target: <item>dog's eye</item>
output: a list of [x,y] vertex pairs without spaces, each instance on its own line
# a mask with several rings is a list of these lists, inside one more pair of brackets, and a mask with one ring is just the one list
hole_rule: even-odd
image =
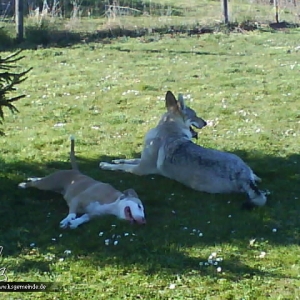
[[141,209],[142,209],[142,207],[139,203],[138,205],[138,208]]

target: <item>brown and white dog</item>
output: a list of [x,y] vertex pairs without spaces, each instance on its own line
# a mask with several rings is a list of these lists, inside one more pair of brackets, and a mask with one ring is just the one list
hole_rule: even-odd
[[[53,173],[45,177],[39,178],[28,178],[28,182],[23,182],[18,185],[21,188],[33,187],[42,190],[46,190],[61,193],[69,206],[69,214],[60,223],[60,228],[66,228],[68,227],[72,229],[76,228],[83,223],[87,222],[94,217],[109,214],[114,215],[121,219],[127,220],[133,223],[144,224],[146,223],[143,205],[137,194],[133,189],[129,189],[122,192],[119,191],[109,184],[97,181],[81,173],[78,169],[76,161],[74,148],[75,144],[73,136],[71,138],[71,146],[70,157],[72,168],[71,170],[61,170]],[[77,214],[83,215],[77,218]]]

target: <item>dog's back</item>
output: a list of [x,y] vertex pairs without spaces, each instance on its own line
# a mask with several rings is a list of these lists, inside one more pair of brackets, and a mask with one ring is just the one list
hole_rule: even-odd
[[242,191],[241,181],[244,177],[245,181],[253,176],[253,172],[239,157],[233,154],[205,148],[193,143],[193,142],[184,138],[178,139],[169,137],[169,139],[165,141],[163,146],[161,149],[161,155],[164,157],[160,166],[160,171],[162,175],[181,182],[190,187],[196,190],[212,193],[226,193]]

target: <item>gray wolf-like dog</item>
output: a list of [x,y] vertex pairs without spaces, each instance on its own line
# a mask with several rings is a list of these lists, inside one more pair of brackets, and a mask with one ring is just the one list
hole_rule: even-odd
[[[71,146],[70,157],[72,168],[71,170],[63,170],[57,171],[43,178],[28,178],[29,182],[23,182],[19,184],[19,188],[26,188],[33,187],[42,190],[57,192],[62,194],[69,207],[69,214],[60,223],[60,228],[76,228],[83,223],[88,222],[91,218],[103,215],[110,214],[117,216],[118,218],[141,224],[146,224],[143,205],[137,194],[132,188],[121,192],[117,190],[109,184],[97,181],[83,174],[79,171],[75,157],[75,152],[74,148],[75,143],[73,137],[71,137]],[[77,214],[83,214],[78,218]]]
[[[262,181],[241,158],[234,154],[202,147],[192,142],[193,135],[190,129],[191,125],[200,128],[206,125],[205,121],[197,117],[194,111],[189,108],[185,105],[182,97],[177,101],[172,92],[167,91],[165,100],[167,111],[162,117],[157,126],[149,131],[145,138],[145,145],[140,159],[124,159],[114,160],[112,164],[105,162],[100,162],[100,168],[107,170],[119,170],[139,175],[158,174],[180,182],[193,189],[210,193],[224,193],[239,192],[246,193],[248,197],[244,204],[244,208],[250,208],[254,206],[263,206],[266,202],[266,193],[258,189],[256,182]],[[194,115],[193,119],[187,112],[186,114],[187,109],[192,111]]]

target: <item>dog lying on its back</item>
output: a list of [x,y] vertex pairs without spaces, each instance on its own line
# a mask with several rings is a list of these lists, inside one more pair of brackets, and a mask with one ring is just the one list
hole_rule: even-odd
[[[248,199],[245,203],[245,207],[249,208],[253,206],[263,206],[266,202],[266,197],[265,193],[259,190],[255,182],[260,180],[243,160],[237,156],[233,154],[216,150],[204,148],[192,142],[192,134],[189,128],[190,125],[194,125],[185,112],[186,107],[182,99],[178,102],[170,90],[166,95],[166,102],[167,112],[162,117],[158,125],[147,133],[145,147],[142,153],[141,159],[133,160],[113,160],[114,164],[110,164],[105,162],[100,162],[100,168],[108,170],[119,170],[128,172],[139,175],[154,174],[159,174],[178,181],[196,190],[211,193],[220,193],[243,192],[248,195]],[[147,137],[149,141],[149,135],[151,135],[151,143],[147,145]]]
[[[109,184],[97,181],[81,173],[78,169],[75,157],[74,144],[74,138],[71,137],[71,146],[70,157],[72,170],[60,170],[42,178],[28,178],[29,182],[23,182],[19,184],[20,188],[34,187],[41,190],[47,190],[60,193],[63,195],[69,207],[69,214],[60,223],[60,228],[76,228],[81,224],[87,222],[92,218],[98,216],[108,214],[116,215],[118,218],[123,219],[140,224],[146,224],[144,212],[144,208],[141,201],[136,193],[132,188],[121,192],[117,190]],[[77,218],[77,214],[83,214],[82,216]]]

